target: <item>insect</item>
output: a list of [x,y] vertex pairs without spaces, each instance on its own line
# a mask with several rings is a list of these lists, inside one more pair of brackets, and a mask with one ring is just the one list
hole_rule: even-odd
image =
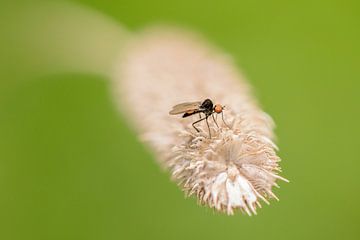
[[[200,119],[191,124],[197,132],[201,131],[194,125],[204,120],[206,121],[209,132],[209,136],[211,139],[211,134],[209,125],[208,120],[209,117],[212,116],[213,120],[218,128],[220,128],[219,127],[215,118],[213,114],[215,113],[220,114],[221,112],[222,116],[222,119],[225,125],[228,127],[224,119],[223,109],[226,107],[219,104],[215,104],[214,106],[213,102],[209,99],[207,99],[202,102],[201,101],[193,102],[189,102],[181,103],[177,105],[173,106],[173,108],[169,113],[170,115],[174,115],[183,114],[182,118],[185,118],[191,116],[195,114],[199,114]],[[205,117],[202,117],[201,114],[205,114]]]

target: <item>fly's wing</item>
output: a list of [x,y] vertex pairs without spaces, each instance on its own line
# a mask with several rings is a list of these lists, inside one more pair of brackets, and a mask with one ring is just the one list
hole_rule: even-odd
[[173,109],[168,113],[171,115],[175,115],[188,112],[192,112],[198,110],[201,104],[201,102],[185,102],[187,103],[183,103],[173,106]]

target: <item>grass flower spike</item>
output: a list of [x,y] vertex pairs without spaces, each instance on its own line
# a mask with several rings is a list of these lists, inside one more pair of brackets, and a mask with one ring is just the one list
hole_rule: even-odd
[[[256,214],[256,208],[261,207],[260,200],[266,203],[272,198],[278,199],[272,191],[278,179],[288,181],[278,175],[280,168],[278,164],[280,160],[276,153],[277,148],[273,141],[273,120],[259,108],[251,95],[249,86],[233,64],[229,56],[210,46],[202,39],[186,32],[157,29],[147,31],[134,37],[116,65],[113,79],[116,100],[121,108],[125,108],[131,122],[143,141],[147,143],[156,155],[159,163],[171,172],[173,178],[188,195],[195,195],[200,203],[232,215],[237,208],[249,215]],[[209,117],[211,139],[205,121],[198,124],[199,133],[190,125],[200,117],[196,114],[185,119],[167,114],[171,107],[179,103],[189,101],[201,101],[208,98],[225,105],[224,116],[228,126],[218,120],[219,129]],[[125,106],[137,106],[132,109]]]

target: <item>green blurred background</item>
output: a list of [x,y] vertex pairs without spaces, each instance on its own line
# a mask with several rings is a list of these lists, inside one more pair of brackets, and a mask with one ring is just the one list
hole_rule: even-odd
[[[360,239],[359,173],[360,165],[360,111],[360,5],[358,1],[204,1],[119,0],[115,1],[80,0],[68,2],[57,1],[51,8],[41,8],[45,2],[29,1],[4,1],[0,11],[1,30],[0,53],[0,239],[228,239]],[[275,191],[281,200],[264,207],[254,218],[239,214],[229,217],[197,205],[195,199],[186,199],[176,184],[170,182],[168,173],[162,171],[149,151],[138,141],[111,99],[109,77],[99,71],[91,71],[93,65],[76,68],[70,60],[79,56],[71,52],[94,39],[81,33],[94,30],[94,24],[87,18],[78,17],[87,27],[78,30],[78,45],[70,47],[73,34],[65,30],[77,23],[76,9],[70,19],[61,15],[69,13],[62,5],[90,10],[96,19],[97,14],[116,24],[122,25],[132,32],[155,23],[170,23],[189,28],[202,34],[211,42],[232,55],[253,86],[262,106],[275,120],[284,177],[292,180],[289,184],[281,183],[281,189]],[[103,58],[112,60],[112,53],[116,46],[102,50],[117,41],[115,36],[106,44],[108,28],[98,26],[100,43],[94,51],[110,53]],[[49,36],[55,34],[61,36],[55,45],[39,53],[35,42],[47,43]],[[55,8],[57,15],[59,28],[47,27]],[[64,58],[51,56],[54,50]],[[37,19],[36,28],[29,20]],[[68,37],[70,41],[62,45],[63,39]],[[91,49],[83,56],[91,55]]]

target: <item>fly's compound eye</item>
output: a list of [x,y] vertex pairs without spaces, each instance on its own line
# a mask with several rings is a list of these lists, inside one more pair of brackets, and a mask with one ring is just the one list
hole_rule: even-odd
[[220,104],[216,104],[214,108],[214,111],[217,113],[221,113],[223,109],[223,108]]

